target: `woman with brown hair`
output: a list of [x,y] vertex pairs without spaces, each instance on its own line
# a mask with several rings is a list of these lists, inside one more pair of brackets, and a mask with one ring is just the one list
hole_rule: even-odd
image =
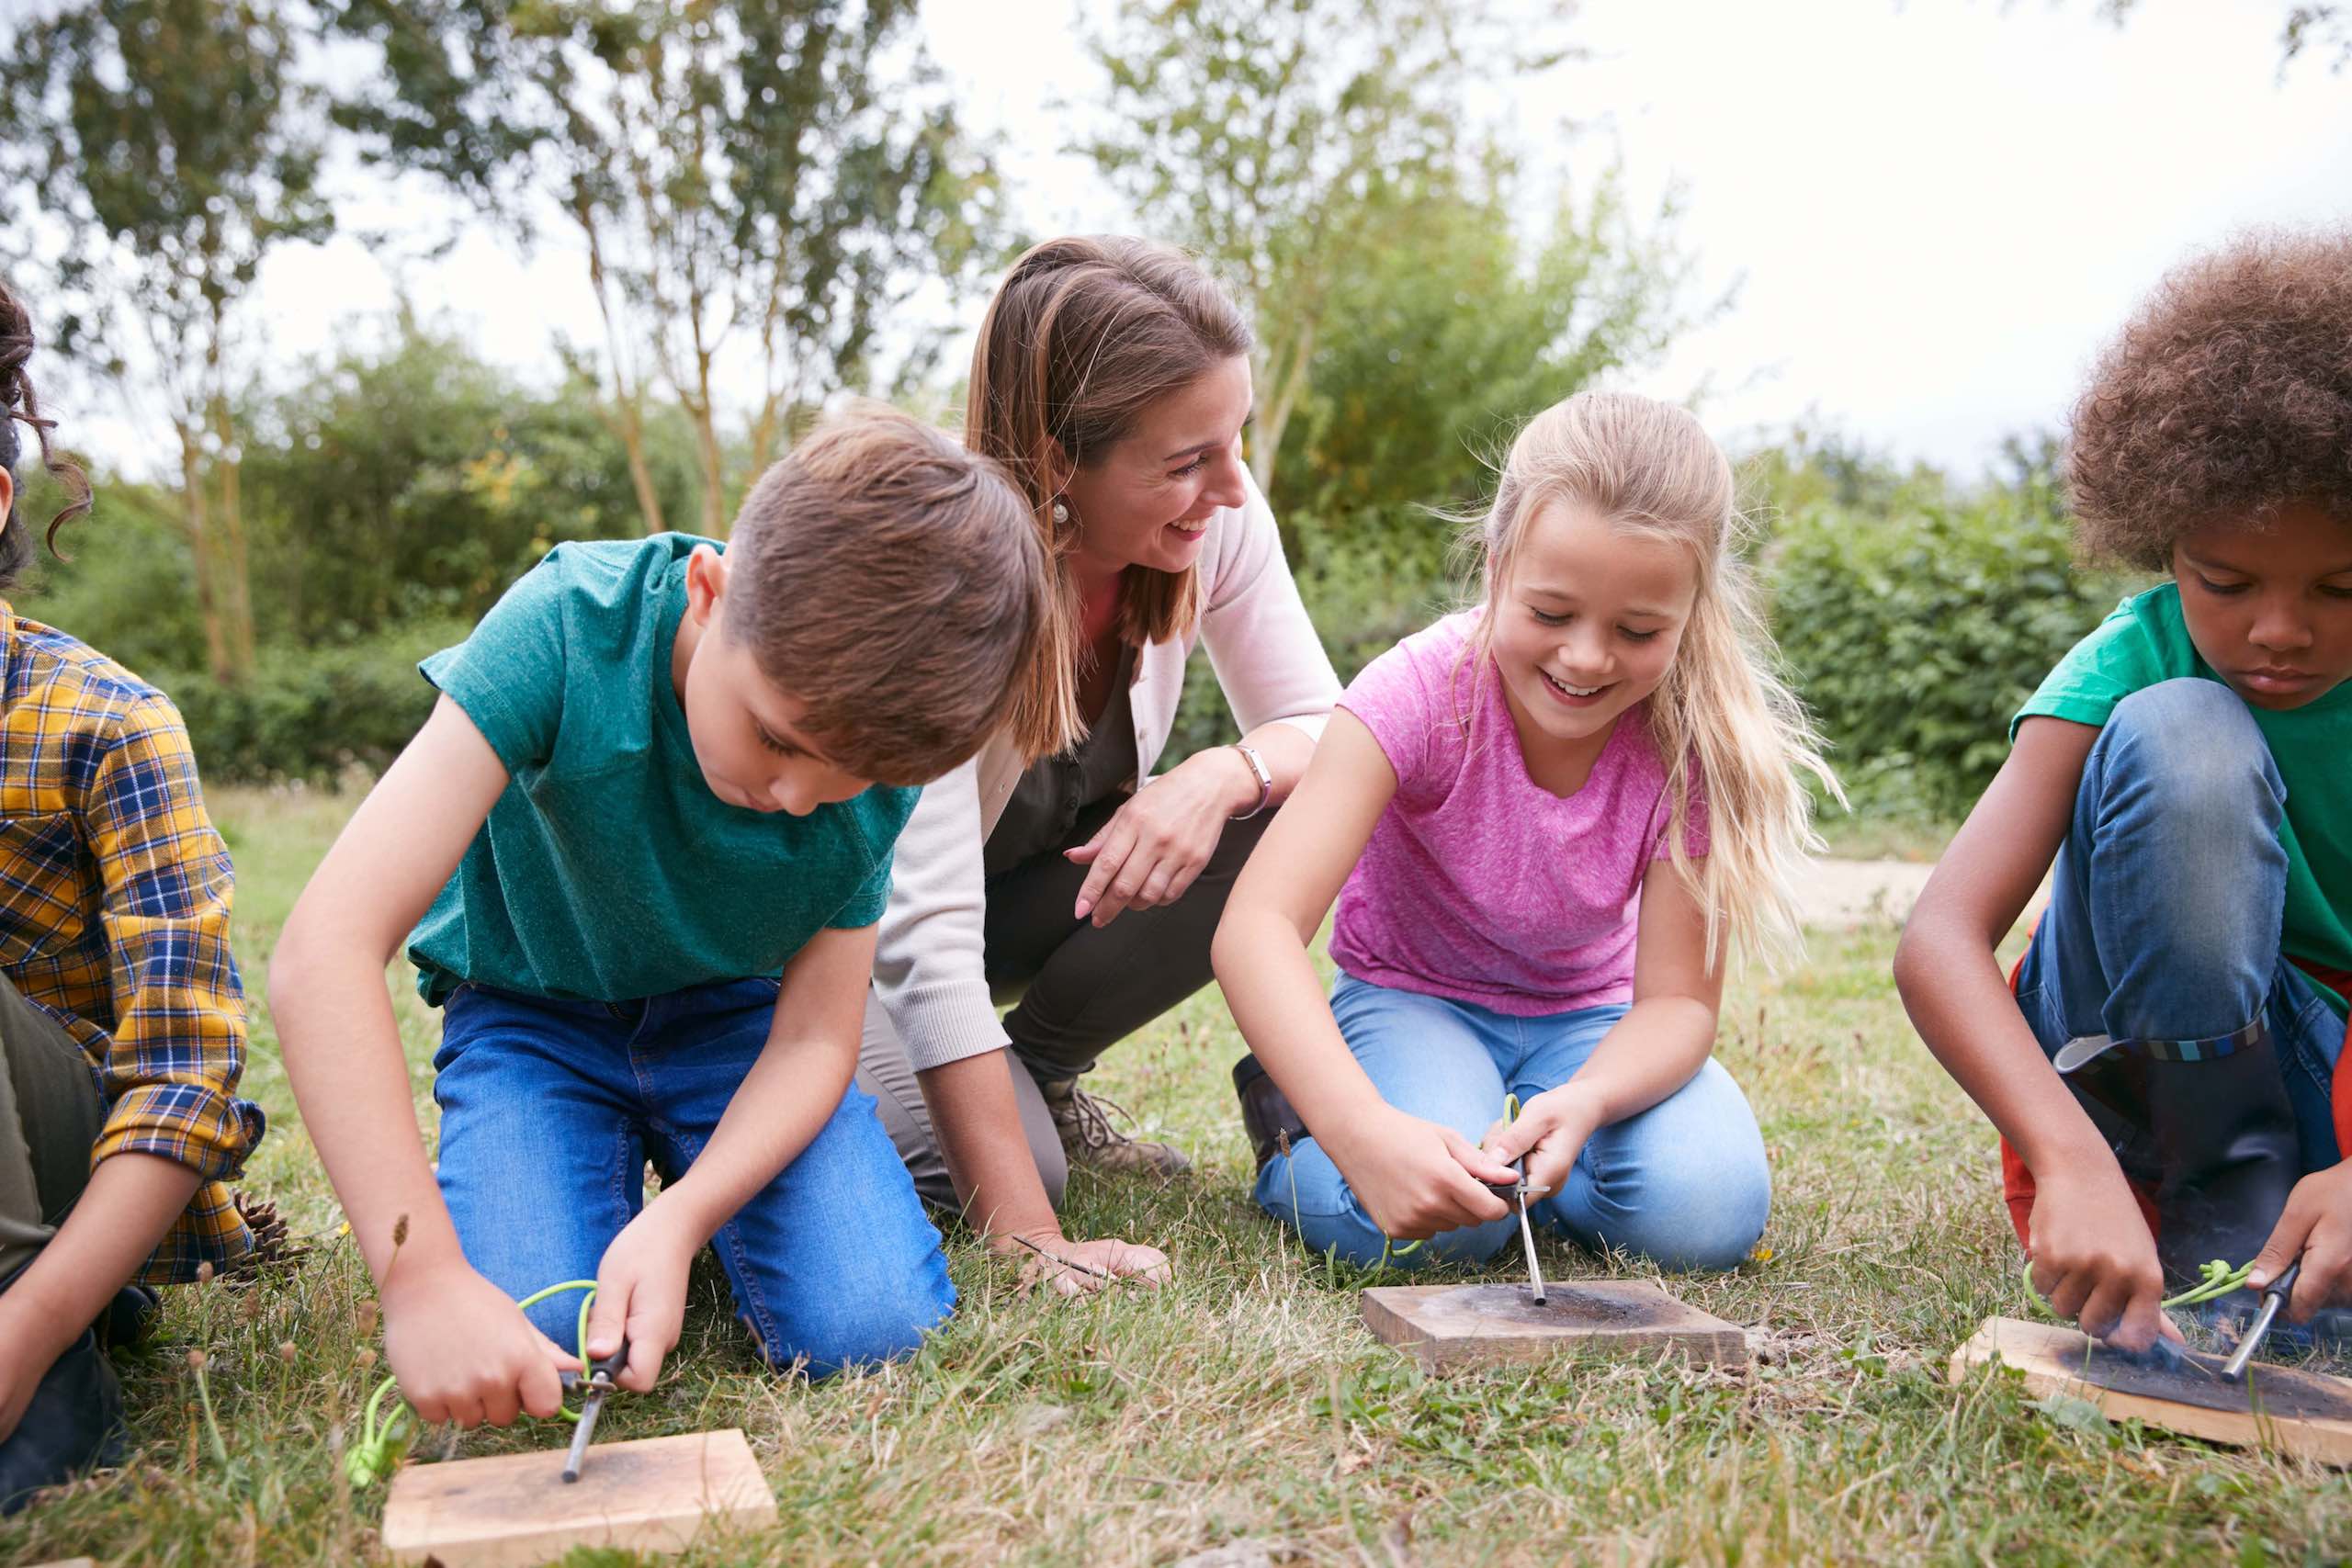
[[[1078,1266],[1053,1269],[1057,1288],[1077,1292],[1115,1274],[1165,1275],[1164,1256],[1121,1241],[1069,1242],[1054,1216],[1069,1164],[1173,1175],[1188,1164],[1176,1149],[1124,1136],[1078,1081],[1105,1049],[1208,982],[1210,944],[1233,880],[1268,818],[1303,773],[1340,688],[1282,556],[1274,518],[1240,458],[1252,399],[1247,323],[1213,281],[1181,253],[1135,238],[1071,236],[1036,245],[1016,263],[989,304],[968,381],[967,443],[1002,464],[1029,500],[1056,570],[1060,607],[1003,738],[926,790],[898,846],[890,906],[882,926],[859,1071],[927,1200],[960,1209],[1001,1246]],[[1155,775],[1195,644],[1205,644],[1243,738]],[[1012,736],[1052,732],[1063,739],[1046,757],[1024,757]],[[1023,987],[1018,1004],[1000,1020],[995,998]]]

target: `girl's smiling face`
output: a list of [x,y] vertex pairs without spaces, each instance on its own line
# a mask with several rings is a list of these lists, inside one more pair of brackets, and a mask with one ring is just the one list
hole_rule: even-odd
[[1488,609],[1493,651],[1525,751],[1598,750],[1618,716],[1657,690],[1672,664],[1696,601],[1697,566],[1684,546],[1617,527],[1595,508],[1572,497],[1544,502],[1524,524],[1514,558]]
[[1126,437],[1069,476],[1061,491],[1078,520],[1080,554],[1106,575],[1135,566],[1169,572],[1185,571],[1197,561],[1212,513],[1247,502],[1239,434],[1252,410],[1252,390],[1248,359],[1237,355],[1146,408]]
[[2172,560],[2187,629],[2199,655],[2250,705],[2277,712],[2302,707],[2352,677],[2352,526],[2308,504],[2283,508],[2273,526],[2258,530],[2220,522],[2183,535],[2175,542]]

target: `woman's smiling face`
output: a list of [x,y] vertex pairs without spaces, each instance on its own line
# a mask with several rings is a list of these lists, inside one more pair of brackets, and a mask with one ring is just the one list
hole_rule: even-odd
[[1544,502],[1527,520],[1508,574],[1488,607],[1493,651],[1526,750],[1541,739],[1571,747],[1606,734],[1617,716],[1655,692],[1670,668],[1696,600],[1698,573],[1688,548],[1616,527],[1596,509],[1573,497]]
[[1252,390],[1248,359],[1238,355],[1219,363],[1196,379],[1148,406],[1128,435],[1071,474],[1061,492],[1078,520],[1080,554],[1106,573],[1135,566],[1170,572],[1188,570],[1198,558],[1210,515],[1219,508],[1240,507],[1247,500],[1239,435],[1251,412]]

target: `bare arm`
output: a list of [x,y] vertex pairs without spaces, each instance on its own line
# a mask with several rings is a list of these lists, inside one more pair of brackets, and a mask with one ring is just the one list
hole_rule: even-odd
[[[303,1117],[385,1302],[387,1348],[406,1396],[426,1420],[511,1422],[518,1407],[544,1416],[560,1404],[556,1369],[571,1360],[539,1337],[511,1302],[468,1267],[424,1152],[384,971],[457,865],[508,779],[504,767],[460,707],[444,695],[423,728],[364,802],[322,863],[288,919],[270,968],[270,995],[287,1071]],[[395,1245],[394,1231],[405,1216],[405,1239]]]
[[2035,1282],[2056,1310],[2129,1348],[2144,1349],[2161,1331],[2162,1280],[2153,1244],[2114,1156],[2027,1026],[1998,965],[1995,949],[2023,910],[2063,843],[2096,728],[2048,716],[2026,719],[2009,758],[1946,851],[1907,922],[1894,959],[1894,976],[1915,1027],[1940,1064],[1984,1111],[2036,1176],[2037,1197],[2030,1224]]
[[1511,1180],[1510,1170],[1476,1150],[1458,1132],[1419,1121],[1387,1105],[1348,1048],[1326,999],[1307,948],[1398,786],[1395,771],[1366,726],[1343,708],[1335,712],[1291,807],[1272,826],[1235,885],[1213,945],[1214,968],[1244,1037],[1386,1235],[1402,1239],[1500,1217],[1509,1211],[1481,1182]]
[[[1676,871],[1670,861],[1656,861],[1644,874],[1632,1004],[1570,1080],[1531,1099],[1516,1123],[1496,1122],[1486,1143],[1496,1159],[1511,1160],[1527,1152],[1529,1182],[1559,1191],[1581,1147],[1593,1133],[1648,1109],[1675,1093],[1691,1079],[1712,1053],[1717,1031],[1723,976],[1720,962],[1711,969],[1706,961],[1705,908],[1699,886]],[[1694,879],[1704,863],[1691,866]]]
[[202,1179],[193,1168],[156,1156],[131,1151],[100,1162],[65,1223],[7,1291],[0,1293],[0,1443],[14,1431],[40,1379],[98,1315],[124,1281],[130,1280],[185,1210]]

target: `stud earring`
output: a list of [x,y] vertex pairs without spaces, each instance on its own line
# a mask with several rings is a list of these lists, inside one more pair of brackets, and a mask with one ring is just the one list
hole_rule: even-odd
[[1067,504],[1058,499],[1053,502],[1051,511],[1054,522],[1057,525],[1067,525],[1069,520],[1070,513]]

